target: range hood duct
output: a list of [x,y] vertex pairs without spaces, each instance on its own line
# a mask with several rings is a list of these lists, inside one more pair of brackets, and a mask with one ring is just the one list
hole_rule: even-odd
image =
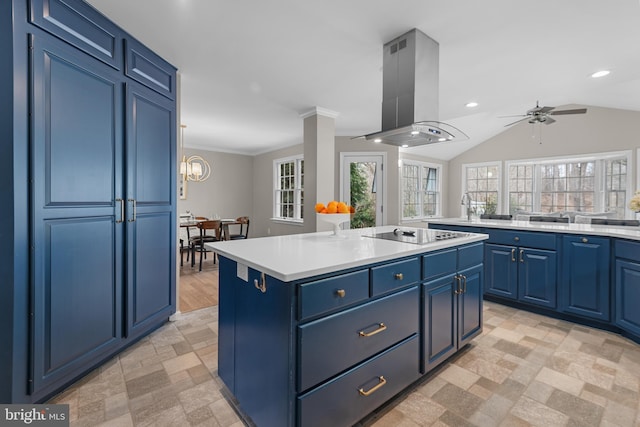
[[465,140],[469,137],[453,126],[438,121],[439,47],[438,43],[417,29],[413,29],[405,34],[385,44],[383,48],[383,90],[382,113],[382,131],[363,136],[368,140],[404,147],[412,147],[441,142]]

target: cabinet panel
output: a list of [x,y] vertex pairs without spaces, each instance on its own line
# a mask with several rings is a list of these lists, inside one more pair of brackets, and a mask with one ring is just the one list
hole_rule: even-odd
[[590,236],[563,236],[563,262],[562,281],[560,287],[561,307],[563,311],[606,321],[610,321],[610,252],[609,239]]
[[541,249],[556,250],[557,242],[557,235],[555,234],[538,232],[532,232],[513,230],[487,229],[489,236],[489,242],[498,244],[537,248]]
[[640,311],[637,304],[640,300],[640,263],[626,261],[619,259],[616,262],[616,324],[620,327],[640,337]]
[[138,82],[175,101],[176,93],[176,69],[171,65],[140,43],[131,39],[125,39],[126,61],[125,74]]
[[417,258],[390,263],[371,268],[371,296],[379,295],[411,284],[416,283],[420,280],[420,263],[418,258]]
[[557,269],[556,252],[526,248],[518,248],[518,295],[520,300],[538,305],[552,308],[556,308]]
[[454,288],[455,280],[454,276],[450,275],[428,283],[424,285],[424,314],[423,349],[425,361],[425,372],[429,371],[451,355],[457,350],[457,340],[456,333],[458,310]]
[[117,26],[110,22],[88,4],[77,0],[30,0],[30,21],[39,27],[57,36],[63,40],[91,55],[116,69],[121,69],[123,57],[122,52],[122,37]]
[[477,265],[483,263],[484,249],[484,243],[475,243],[477,244],[468,245],[461,247],[457,250],[458,253],[457,258],[457,262],[458,270],[476,266]]
[[483,281],[483,265],[479,265],[460,271],[458,275],[462,276],[462,292],[458,297],[458,310],[459,314],[458,335],[458,348],[463,346],[476,336],[482,332],[482,324],[483,314],[482,309]]
[[300,376],[299,377],[299,391],[303,391],[330,377],[379,352],[418,331],[419,319],[419,292],[417,286],[383,298],[298,327]]
[[368,299],[369,295],[369,271],[366,269],[358,271],[328,278],[300,285],[300,295],[299,299],[300,313],[300,318],[303,319],[336,309],[361,301]]
[[434,279],[441,276],[455,273],[457,266],[457,249],[450,249],[427,254],[422,257],[423,261],[423,279]]
[[485,244],[485,257],[484,261],[485,273],[485,292],[505,298],[513,299],[517,299],[518,294],[517,289],[518,285],[517,248],[513,246],[505,246],[493,244]]
[[[308,427],[345,426],[352,425],[399,392],[419,377],[418,357],[419,347],[418,336],[414,336],[369,361],[322,386],[298,398],[298,408],[299,412],[298,425]],[[362,389],[365,393],[382,383],[380,377],[384,378],[384,384],[368,396],[364,396],[358,391]]]

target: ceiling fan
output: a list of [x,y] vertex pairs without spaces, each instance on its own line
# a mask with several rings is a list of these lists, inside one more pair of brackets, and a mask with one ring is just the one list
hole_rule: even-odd
[[549,116],[556,115],[585,114],[587,110],[586,108],[577,109],[561,110],[552,111],[556,108],[547,106],[541,107],[536,101],[536,107],[529,110],[524,115],[504,116],[501,117],[524,117],[504,126],[507,127],[526,120],[531,124],[542,123],[548,125],[556,122],[556,120]]

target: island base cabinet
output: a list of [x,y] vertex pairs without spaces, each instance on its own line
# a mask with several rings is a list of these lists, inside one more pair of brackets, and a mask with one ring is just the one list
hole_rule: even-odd
[[638,307],[640,300],[640,263],[626,261],[618,259],[616,262],[616,324],[621,328],[635,335],[640,337],[640,311]]
[[350,426],[360,420],[365,415],[370,413],[420,377],[418,355],[420,342],[416,334],[365,363],[322,385],[303,395],[298,398],[299,426],[309,427],[344,426]]

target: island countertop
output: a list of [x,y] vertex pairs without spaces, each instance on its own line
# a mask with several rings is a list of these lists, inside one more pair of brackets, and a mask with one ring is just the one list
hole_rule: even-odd
[[489,228],[519,230],[545,232],[573,234],[582,234],[607,237],[622,238],[631,240],[640,241],[640,227],[630,226],[595,225],[587,224],[563,223],[531,222],[527,221],[507,220],[480,219],[474,218],[470,220],[462,218],[443,218],[439,219],[430,219],[425,222],[429,223],[447,225],[453,225],[482,228]]
[[485,240],[489,237],[485,234],[469,233],[463,237],[430,243],[423,245],[378,239],[370,237],[378,233],[392,231],[399,226],[387,226],[348,230],[343,230],[337,237],[330,232],[321,232],[245,239],[207,243],[205,246],[226,257],[283,281],[288,282],[323,274],[370,264]]

